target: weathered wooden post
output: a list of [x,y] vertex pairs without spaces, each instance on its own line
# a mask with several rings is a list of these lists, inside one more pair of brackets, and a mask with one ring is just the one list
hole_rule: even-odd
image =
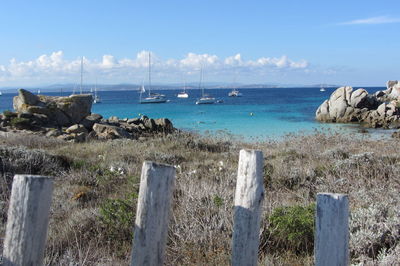
[[175,168],[171,166],[149,162],[144,162],[142,169],[138,202],[134,232],[133,247],[131,258],[131,265],[137,266],[148,265],[154,266],[159,265],[163,265],[166,240],[168,229],[170,206],[172,196],[175,182]]
[[249,150],[241,150],[239,160],[238,173],[235,196],[234,230],[232,244],[232,266],[250,265],[249,266],[257,265],[258,256],[259,238],[260,222],[262,205],[264,197],[263,174],[263,155],[261,151]]
[[316,224],[315,247],[315,266],[347,266],[349,263],[349,238],[348,221],[349,217],[348,202],[348,197],[344,194],[318,193],[317,198]]
[[6,230],[6,235],[4,243],[3,260],[3,265],[42,265],[46,240],[47,235],[47,231],[53,186],[53,179],[45,176],[23,175],[15,175],[13,181]]

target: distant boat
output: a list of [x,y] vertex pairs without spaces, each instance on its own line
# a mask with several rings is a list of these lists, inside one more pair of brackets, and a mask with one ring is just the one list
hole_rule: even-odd
[[186,91],[186,83],[185,83],[183,91],[178,93],[177,97],[180,98],[188,98],[189,96],[187,92]]
[[202,92],[202,97],[196,101],[196,104],[214,104],[216,101],[216,99],[210,95],[204,93],[204,86],[202,86],[203,72],[201,67],[200,78],[199,87],[201,88]]
[[321,92],[325,92],[326,90],[322,85],[320,89]]
[[237,89],[234,89],[230,92],[229,92],[228,96],[231,97],[240,97],[242,96],[242,92],[241,94]]
[[157,93],[151,93],[151,56],[150,51],[148,57],[149,85],[148,90],[149,92],[148,97],[142,98],[142,95],[145,91],[145,89],[143,85],[140,91],[140,101],[138,101],[142,104],[149,103],[163,103],[167,102],[165,95]]
[[37,94],[40,94],[41,92],[39,88],[37,91]]
[[99,95],[98,97],[97,91],[97,87],[95,87],[94,93],[94,97],[93,102],[94,104],[99,103],[101,103],[101,99]]
[[0,96],[2,96],[2,92],[0,90]]

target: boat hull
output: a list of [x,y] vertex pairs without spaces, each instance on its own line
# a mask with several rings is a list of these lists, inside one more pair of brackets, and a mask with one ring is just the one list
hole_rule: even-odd
[[167,99],[163,98],[156,98],[148,97],[150,98],[145,98],[140,100],[140,103],[143,104],[158,103],[166,103],[167,101]]
[[230,92],[229,92],[228,96],[231,97],[241,97],[242,96],[242,92],[241,94],[238,90],[234,90]]
[[196,104],[214,104],[216,102],[215,98],[202,98],[197,101],[196,100]]
[[179,98],[187,98],[190,96],[186,93],[180,93],[176,96]]

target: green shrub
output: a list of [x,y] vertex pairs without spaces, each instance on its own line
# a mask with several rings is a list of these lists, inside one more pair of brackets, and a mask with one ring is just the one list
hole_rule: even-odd
[[279,249],[289,250],[296,254],[303,253],[313,253],[314,237],[315,204],[311,204],[305,207],[301,206],[288,206],[276,208],[268,218],[270,226],[269,228],[271,244]]
[[13,117],[17,117],[17,114],[16,113],[9,110],[5,110],[3,113],[4,116],[9,119]]
[[222,206],[224,201],[223,200],[222,198],[217,195],[215,195],[213,199],[213,203],[214,203],[216,207],[220,207]]
[[30,120],[26,118],[23,118],[16,117],[12,118],[10,122],[13,127],[18,128],[29,128],[30,126]]
[[134,223],[136,200],[138,194],[134,193],[129,196],[129,199],[107,199],[104,203],[100,205],[100,216],[101,222],[105,225],[107,233],[110,238],[114,240],[132,240],[132,227]]
[[83,160],[77,159],[79,160],[73,160],[71,163],[71,168],[74,169],[81,169],[87,166],[87,162],[84,160]]

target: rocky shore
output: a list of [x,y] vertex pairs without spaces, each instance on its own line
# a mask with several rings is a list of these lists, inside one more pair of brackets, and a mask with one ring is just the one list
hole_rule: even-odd
[[342,123],[359,123],[368,128],[375,128],[396,129],[400,128],[400,81],[388,81],[386,90],[377,92],[373,94],[369,94],[365,89],[360,88],[356,90],[348,86],[339,88],[334,91],[328,100],[325,100],[319,107],[316,112],[316,120],[321,122]]
[[165,118],[154,119],[143,116],[139,118],[127,118],[121,119],[114,116],[107,119],[103,118],[100,114],[91,113],[93,99],[91,94],[73,95],[66,97],[59,97],[39,95],[35,95],[23,89],[19,89],[19,95],[14,97],[13,102],[14,111],[6,111],[0,114],[0,131],[11,132],[22,132],[30,134],[38,134],[56,138],[68,141],[81,142],[88,140],[97,139],[104,140],[108,139],[125,138],[135,139],[152,136],[160,134],[167,134],[172,133],[175,129],[172,123],[169,119]]

